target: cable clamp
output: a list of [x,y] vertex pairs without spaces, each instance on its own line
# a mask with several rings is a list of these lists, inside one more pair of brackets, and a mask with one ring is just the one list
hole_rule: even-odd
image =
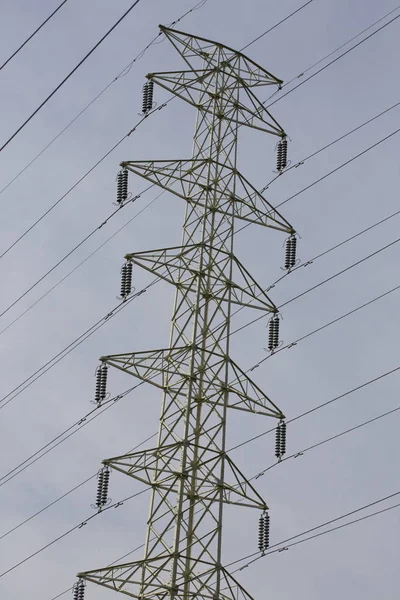
[[255,479],[257,479],[264,475],[265,473],[266,472],[263,472],[259,473],[256,477],[255,475]]
[[297,458],[298,457],[303,456],[304,453],[302,452],[297,453],[296,456],[295,454],[293,458]]
[[297,345],[297,342],[293,342],[287,346],[287,349],[291,349],[290,348]]
[[301,161],[295,165],[294,164],[294,168],[298,168],[298,167],[303,165],[304,163],[304,161]]
[[313,260],[310,260],[308,261],[301,266],[305,267],[309,265],[312,264],[313,264]]
[[278,552],[282,552],[287,550],[290,548],[286,547],[282,547],[284,548],[280,548],[278,551]]
[[114,508],[118,508],[118,507],[123,505],[125,503],[121,501],[117,503],[116,504],[114,507]]
[[249,564],[247,564],[239,568],[239,571],[245,570],[244,569],[249,567]]
[[79,529],[80,529],[86,525],[87,525],[87,522],[83,522],[79,525]]

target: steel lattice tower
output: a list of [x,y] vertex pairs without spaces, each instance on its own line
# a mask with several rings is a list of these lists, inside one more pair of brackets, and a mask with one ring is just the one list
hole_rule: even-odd
[[257,88],[282,84],[278,79],[239,52],[218,43],[161,26],[162,31],[186,63],[186,71],[148,74],[149,79],[197,108],[197,115],[192,158],[180,160],[131,161],[120,163],[123,168],[182,198],[186,205],[181,246],[130,254],[125,258],[176,287],[169,348],[105,356],[100,360],[164,391],[157,446],[102,461],[108,466],[148,485],[152,489],[144,555],[142,560],[79,573],[79,577],[139,599],[177,598],[187,600],[193,597],[214,600],[232,600],[239,597],[251,598],[222,565],[222,531],[223,505],[227,503],[267,510],[266,503],[226,453],[226,424],[230,408],[282,419],[283,413],[230,357],[231,313],[236,306],[249,307],[270,313],[277,313],[277,307],[236,257],[233,248],[235,225],[238,219],[294,235],[294,229],[264,198],[237,169],[238,129],[244,125],[284,139],[285,133],[256,96]]

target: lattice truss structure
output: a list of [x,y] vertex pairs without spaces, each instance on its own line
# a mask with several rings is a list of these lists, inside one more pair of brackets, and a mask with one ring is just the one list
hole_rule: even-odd
[[249,307],[268,313],[277,313],[276,306],[234,254],[234,231],[238,220],[276,229],[294,235],[294,229],[249,182],[237,169],[238,129],[247,126],[284,139],[285,133],[256,96],[258,88],[280,85],[281,81],[239,52],[209,40],[163,27],[162,31],[186,63],[186,71],[148,74],[148,78],[195,107],[197,115],[192,158],[180,160],[129,161],[121,163],[121,167],[184,199],[186,205],[181,246],[127,254],[126,259],[168,282],[176,287],[169,348],[104,356],[100,360],[164,391],[156,447],[104,460],[104,464],[151,487],[151,499],[143,559],[80,573],[79,577],[138,599],[188,599],[232,600],[239,597],[251,598],[222,565],[223,507],[226,503],[266,510],[267,504],[226,453],[226,426],[230,408],[282,419],[284,414],[229,356],[231,316],[234,306]]

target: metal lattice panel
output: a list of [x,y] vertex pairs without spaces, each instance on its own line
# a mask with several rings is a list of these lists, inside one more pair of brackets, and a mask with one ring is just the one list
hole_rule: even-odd
[[227,454],[225,446],[227,418],[231,408],[282,419],[283,413],[230,357],[230,332],[232,308],[237,305],[277,314],[275,305],[234,254],[235,223],[238,219],[295,234],[294,229],[255,189],[237,169],[238,129],[244,125],[284,138],[284,131],[256,97],[257,87],[281,84],[279,80],[239,52],[217,43],[162,27],[162,31],[184,59],[187,69],[179,72],[150,74],[147,78],[198,108],[193,153],[191,159],[162,161],[129,161],[121,163],[122,167],[179,196],[186,202],[181,246],[126,255],[129,261],[176,286],[169,348],[104,356],[101,361],[162,389],[163,395],[157,447],[108,459],[103,463],[151,487],[150,511],[143,560],[80,573],[80,577],[136,598],[161,599],[165,598],[225,600],[252,599],[222,565],[222,520],[224,503],[266,510],[268,506]]

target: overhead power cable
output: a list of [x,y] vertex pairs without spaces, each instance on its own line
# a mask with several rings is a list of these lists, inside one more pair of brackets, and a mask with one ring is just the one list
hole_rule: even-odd
[[335,173],[344,167],[350,164],[371,150],[375,148],[384,142],[396,135],[400,132],[400,127],[386,136],[382,138],[361,152],[357,154],[316,180],[309,185],[302,189],[285,200],[277,205],[276,208],[278,208],[283,205],[300,195],[314,186],[324,180],[331,175]]
[[[121,71],[120,71],[79,113],[78,112],[75,116],[53,139],[7,183],[0,191],[0,195],[17,180],[31,165],[35,163],[38,158],[43,155],[48,148],[76,121],[115,83],[121,78],[127,75],[135,63],[142,58],[149,48],[155,44],[161,34],[159,32]],[[208,0],[201,0],[191,8],[174,21],[172,22],[171,27],[184,19],[189,14],[203,7]]]
[[311,65],[301,73],[282,85],[282,89],[297,79],[301,78],[308,72],[317,66],[321,63],[335,54],[340,50],[359,37],[374,27],[382,21],[400,9],[400,5],[399,5],[381,17],[376,21],[343,43],[332,51],[327,54],[316,62]]
[[[266,108],[268,109],[282,99],[312,79],[345,56],[364,43],[378,33],[384,29],[389,25],[397,20],[400,16],[400,15],[397,15],[367,36],[354,45],[350,48],[335,58],[319,69],[314,73],[289,90],[267,105]],[[395,10],[398,10],[398,6]]]
[[105,401],[99,406],[89,412],[62,432],[56,436],[49,442],[44,445],[39,449],[0,478],[0,488],[46,455],[75,434],[113,406],[123,398],[142,385],[143,381],[117,395]]
[[68,0],[63,0],[59,5],[41,24],[13,53],[0,67],[0,71],[16,56],[33,37],[41,30],[44,26],[62,7]]
[[[245,560],[256,555],[256,558],[249,563],[237,568],[232,574],[249,567],[254,562],[270,554],[287,550],[291,547],[330,533],[337,530],[347,527],[351,525],[374,517],[394,509],[400,507],[400,503],[391,506],[380,510],[360,518],[353,520],[341,525],[308,537],[294,543],[287,544],[288,541],[301,537],[312,531],[315,531],[340,520],[395,497],[399,495],[400,491],[394,493],[342,515],[298,534],[271,546],[269,550],[262,556],[258,552],[236,560],[226,565],[226,568],[232,565]],[[111,566],[141,548],[138,547],[107,566]],[[52,600],[57,600],[73,588],[69,588],[51,599]]]
[[[328,177],[362,156],[385,141],[386,141],[395,135],[400,132],[400,127],[393,132],[378,141],[364,150],[313,182],[277,205],[277,208],[288,202],[303,193],[310,188],[324,180]],[[0,317],[6,313],[28,293],[35,287],[67,258],[88,240],[103,224],[97,227],[85,238],[47,272],[1,313],[0,312]],[[117,213],[119,209],[115,211],[109,216],[107,220],[113,217]],[[247,224],[237,231],[238,232],[246,228],[249,225]],[[146,191],[154,186],[150,186],[143,191]]]
[[131,302],[154,285],[157,279],[155,279],[143,289],[133,295],[124,302],[123,301],[103,317],[97,321],[82,334],[69,344],[61,351],[43,365],[10,392],[0,399],[0,410],[12,401],[16,397],[41,377],[75,349],[107,322],[117,314]]
[[[102,511],[91,515],[75,526],[69,529],[59,536],[33,553],[29,555],[0,574],[1,578],[13,571],[59,541],[67,536],[74,531],[81,528],[93,519],[109,510],[113,508],[118,508],[130,500],[148,491],[146,488],[141,491],[131,495],[119,501],[104,507]],[[291,540],[307,534],[308,532],[315,531],[329,524],[347,517],[351,515],[393,498],[400,495],[400,491],[398,491],[352,511],[327,522],[321,524],[301,533],[291,537],[271,547],[269,554],[273,552],[273,548],[280,546]],[[253,553],[229,563],[226,567],[233,565],[256,556],[249,564],[250,565],[261,557],[258,552]],[[398,507],[400,503],[399,504],[368,515],[359,520],[370,518],[388,510]],[[341,526],[342,527],[352,524],[353,521]],[[237,569],[247,568],[244,566]]]
[[[61,443],[79,431],[83,425],[77,429],[74,428],[85,422],[86,425],[113,405],[128,393],[129,393],[138,387],[136,385],[123,393],[103,403],[102,407],[107,404],[110,406],[98,413],[96,408],[85,415],[34,453],[11,470],[0,479],[0,487],[32,465],[58,446]],[[246,370],[246,373],[253,371],[266,361],[279,352],[297,345],[301,341],[319,332],[362,309],[400,289],[399,285],[338,317],[291,342],[277,349],[274,354],[268,355]],[[234,450],[267,434],[275,431],[274,428],[266,431],[253,438],[241,443],[229,450]],[[383,377],[390,375],[398,369],[387,372]],[[95,412],[95,416],[87,422],[87,419]],[[374,383],[377,379],[373,379],[367,384]],[[358,391],[359,386],[350,391]],[[341,395],[336,399],[342,399]],[[325,407],[325,403],[320,406]],[[152,437],[156,437],[155,432]],[[382,378],[380,375],[378,381]],[[72,429],[73,433],[69,434]]]
[[[256,480],[273,468],[286,461],[303,455],[307,452],[362,428],[367,425],[400,411],[400,405],[395,408],[380,414],[351,428],[338,433],[308,447],[298,451],[288,456],[283,457],[280,462],[276,462],[250,478],[249,481]],[[0,540],[7,536],[25,524],[75,491],[97,476],[95,472],[94,474],[84,480],[38,511],[15,526],[0,536]],[[258,436],[249,439],[230,449],[226,452],[230,452],[235,449],[241,447],[258,439]],[[157,435],[153,434],[129,451],[132,452]],[[275,432],[275,428],[268,431]]]
[[315,0],[308,0],[308,1],[293,11],[288,15],[268,29],[254,39],[239,50],[242,52],[249,47],[261,39],[282,24],[298,13],[314,1]]
[[28,561],[67,536],[74,531],[83,527],[89,522],[100,515],[113,508],[118,508],[128,501],[141,495],[148,491],[146,488],[121,500],[104,507],[101,512],[95,512],[75,526],[71,528],[47,544],[1,573],[0,578],[3,577]]
[[370,118],[354,128],[323,146],[306,157],[301,159],[285,169],[277,175],[267,184],[263,188],[258,191],[262,193],[268,189],[270,185],[292,170],[301,166],[309,160],[324,151],[366,126],[392,110],[400,106],[400,101],[399,101]]
[[240,567],[232,572],[234,573],[244,569],[265,556],[284,550],[304,542],[340,529],[373,517],[396,508],[400,507],[400,503],[375,512],[355,520],[353,520],[341,525],[293,543],[287,544],[290,541],[327,526],[328,525],[343,519],[396,497],[400,494],[400,490],[394,493],[381,498],[358,508],[354,510],[334,518],[310,529],[285,539],[276,544],[272,545],[263,557],[258,551],[250,554],[246,557],[233,561],[225,566],[228,567],[253,557],[257,557],[247,564]]
[[84,264],[98,252],[117,235],[137,218],[155,202],[164,192],[163,190],[161,193],[156,196],[111,235],[94,250],[58,281],[41,296],[14,319],[5,327],[0,331],[0,335],[6,331],[53,291],[55,289],[75,272]]
[[[0,331],[0,335],[6,331],[50,293],[94,255],[107,243],[120,232],[136,218],[152,205],[154,201],[160,197],[165,192],[164,190],[144,207],[125,224],[121,227],[66,275],[62,278],[37,300],[32,304]],[[329,249],[314,257],[305,263],[303,263],[291,269],[290,273],[286,273],[269,287],[270,290],[280,281],[298,269],[311,263],[323,256],[376,227],[394,217],[400,214],[399,210],[380,220]],[[391,106],[339,137],[329,143],[311,154],[281,173],[281,175],[285,174],[291,169],[297,167],[318,154],[332,146],[376,119],[392,110],[400,105],[400,101]],[[262,193],[280,176],[278,176],[261,189],[259,193]],[[237,233],[247,227],[247,225],[237,230]],[[0,258],[12,247],[11,246]]]
[[[64,199],[65,195],[69,194],[83,179],[88,176],[91,171],[98,166],[103,159],[107,156],[122,142],[124,138],[122,138],[117,144],[117,145],[110,150],[102,159],[95,164],[93,168],[88,171],[84,176],[73,185],[71,189],[52,206],[49,211],[47,211],[27,230],[2,254],[0,255],[0,259],[8,252],[28,233],[56,206]],[[163,107],[175,98],[173,97],[161,106]],[[382,20],[383,16],[380,20]],[[254,42],[250,42],[250,44],[252,43]],[[279,97],[277,101],[280,99]]]
[[124,135],[87,171],[55,202],[30,226],[5,250],[0,255],[0,259],[2,258],[13,248],[31,231],[57,206],[84,180],[126,139],[151,115],[157,111],[161,110],[169,103],[167,102],[149,112],[146,116],[142,117],[133,127],[129,132]]
[[137,5],[141,0],[136,0],[106,33],[79,62],[72,70],[54,89],[46,98],[17,129],[0,148],[0,152],[5,149],[8,145],[17,135],[47,103],[56,93],[69,79],[80,67],[94,52],[101,44],[113,31],[128,15]]
[[[309,415],[346,397],[353,393],[365,388],[372,384],[400,371],[400,365],[357,386],[323,403],[305,411],[290,419],[286,420],[286,424],[292,423]],[[242,446],[276,431],[275,428],[271,428],[230,448],[229,452],[239,448]]]
[[[400,405],[390,410],[383,413],[381,413],[370,419],[362,422],[354,426],[329,437],[289,455],[281,458],[279,462],[275,462],[248,480],[251,481],[259,478],[270,470],[286,461],[303,456],[305,453],[320,447],[328,443],[336,440],[350,433],[352,433],[368,425],[376,422],[386,417],[394,414],[400,410]],[[250,443],[250,441],[246,441],[245,443]]]
[[[75,340],[49,361],[0,400],[0,410],[10,402],[23,391],[61,360],[68,354],[96,331],[112,316],[114,316],[121,310],[131,301],[150,287],[156,283],[159,279],[154,279],[148,286],[136,294],[126,302],[119,305],[104,317],[98,321]],[[283,307],[327,283],[339,276],[396,244],[400,241],[400,237],[363,258],[355,262],[319,283],[311,287],[280,305],[279,308]],[[264,318],[263,314],[235,330],[230,334],[233,335]]]
[[[96,472],[76,485],[72,488],[36,512],[1,535],[0,536],[0,540],[6,537],[47,510],[78,489],[90,481],[96,478],[98,472]],[[138,444],[128,452],[132,452],[141,447],[145,443],[154,437],[154,433]],[[131,391],[136,388],[142,384],[139,384],[128,390],[123,394],[125,395]]]

